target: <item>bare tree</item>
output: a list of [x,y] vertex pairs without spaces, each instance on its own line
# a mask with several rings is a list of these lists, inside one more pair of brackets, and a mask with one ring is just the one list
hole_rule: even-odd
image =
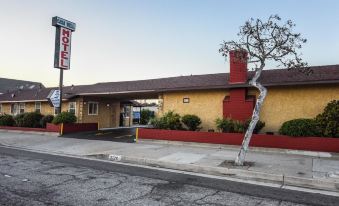
[[[241,55],[234,56],[240,60],[247,61],[251,70],[255,71],[253,78],[248,83],[258,89],[260,93],[256,102],[251,121],[244,137],[241,148],[234,163],[237,165],[243,165],[253,131],[259,119],[259,116],[262,105],[267,93],[267,89],[258,82],[258,80],[267,62],[273,61],[279,64],[277,65],[289,69],[296,69],[304,73],[309,74],[313,72],[307,67],[307,63],[303,62],[297,50],[302,48],[302,44],[306,43],[306,39],[302,38],[300,33],[294,33],[293,29],[296,25],[290,20],[283,23],[278,15],[271,15],[265,23],[259,19],[252,19],[246,21],[244,25],[240,27],[240,31],[237,35],[241,38],[237,41],[224,41],[219,51],[227,60],[230,51],[233,50],[244,51],[244,52],[236,52]],[[246,52],[249,55],[242,55]]]

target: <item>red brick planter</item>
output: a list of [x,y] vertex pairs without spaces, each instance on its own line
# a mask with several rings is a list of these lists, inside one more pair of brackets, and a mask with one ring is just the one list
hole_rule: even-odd
[[[274,135],[254,134],[250,142],[250,146],[260,147],[277,148],[285,149],[304,150],[314,151],[333,152],[339,152],[339,138],[308,137],[294,137],[279,135]],[[241,145],[243,138],[244,134],[234,133],[224,133],[204,132],[184,131],[170,130],[148,129],[140,128],[138,134],[138,138],[143,139],[167,140],[174,141],[195,142],[202,143],[223,144],[232,145]]]
[[46,126],[46,128],[32,128],[20,127],[0,126],[0,129],[9,130],[26,131],[45,132],[55,132],[63,134],[78,132],[90,131],[94,131],[98,130],[98,124],[96,123],[79,123],[67,124],[63,124],[61,127],[61,124],[57,125],[51,123],[47,123]]
[[96,123],[75,123],[71,124],[63,124],[63,130],[62,134],[78,132],[93,131],[97,131],[98,129],[98,124]]
[[25,131],[43,132],[59,132],[60,130],[60,126],[58,125],[51,124],[47,123],[46,128],[36,128],[20,127],[4,126],[0,126],[0,129],[8,130]]

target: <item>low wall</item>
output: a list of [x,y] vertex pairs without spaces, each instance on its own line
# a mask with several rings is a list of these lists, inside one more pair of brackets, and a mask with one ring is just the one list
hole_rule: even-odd
[[60,130],[60,125],[56,125],[51,123],[47,123],[46,125],[46,129],[49,131],[54,132],[58,132],[59,134]]
[[57,125],[50,124],[54,126],[48,126],[48,125],[47,123],[46,128],[34,128],[24,127],[4,126],[0,126],[0,129],[8,130],[25,131],[43,132],[58,132],[60,131],[60,127]]
[[98,124],[96,123],[75,123],[71,124],[63,124],[62,130],[63,128],[62,134],[78,132],[91,131],[97,131],[98,129]]
[[0,126],[0,129],[9,130],[26,131],[45,132],[55,132],[63,134],[78,132],[93,131],[99,130],[98,129],[98,124],[96,123],[80,123],[66,124],[60,125],[62,124],[56,125],[51,123],[47,123],[46,126],[46,128],[36,128],[18,127],[4,126]]
[[[335,152],[339,152],[339,138],[308,137],[294,137],[279,135],[274,135],[254,134],[251,139],[250,146],[258,147],[279,148],[284,149],[305,150],[312,151]],[[167,140],[174,141],[195,142],[202,143],[223,144],[232,145],[241,145],[243,138],[244,134],[236,133],[223,133],[205,132],[185,131],[169,130],[149,129],[139,128],[138,134],[138,138],[143,139]]]

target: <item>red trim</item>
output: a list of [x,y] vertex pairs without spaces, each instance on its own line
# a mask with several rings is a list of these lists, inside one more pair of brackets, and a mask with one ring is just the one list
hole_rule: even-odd
[[[250,142],[250,146],[258,147],[279,148],[283,149],[306,150],[312,151],[335,152],[339,152],[339,138],[308,137],[292,137],[280,135],[272,135],[254,134]],[[202,143],[223,144],[232,145],[241,145],[243,138],[244,134],[234,133],[224,133],[202,132],[167,130],[151,129],[147,129],[139,128],[138,138],[143,139],[167,140],[174,141],[195,142]]]
[[97,131],[98,129],[98,124],[96,123],[75,123],[73,124],[64,124],[63,129],[63,134],[70,133],[78,132],[91,131]]
[[61,129],[51,128],[53,127],[47,128],[35,128],[19,127],[4,126],[0,126],[0,129],[9,130],[23,131],[27,131],[44,132],[59,132],[60,130]]
[[[64,124],[63,129],[63,134],[68,133],[80,132],[89,131],[94,131],[98,130],[98,124],[96,123],[75,123],[73,124]],[[46,126],[46,128],[34,128],[20,127],[0,126],[0,129],[10,130],[25,131],[47,132],[55,132],[59,133],[60,131],[61,125],[56,125],[51,123],[47,123]]]

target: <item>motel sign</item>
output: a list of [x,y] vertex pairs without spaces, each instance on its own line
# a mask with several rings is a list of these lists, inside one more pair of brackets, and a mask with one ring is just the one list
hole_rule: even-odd
[[52,18],[52,26],[56,27],[55,47],[54,60],[54,68],[58,68],[60,71],[59,86],[59,90],[55,90],[53,94],[51,93],[47,98],[52,104],[56,108],[58,108],[58,113],[61,113],[62,109],[62,98],[63,94],[62,90],[63,86],[63,70],[70,70],[71,44],[71,40],[72,32],[75,32],[76,24],[72,22],[62,18],[56,16]]
[[54,59],[54,67],[57,68],[62,69],[66,69],[66,70],[70,69],[71,46],[71,40],[72,32],[75,31],[76,25],[75,23],[69,21],[56,16],[52,18],[52,26],[56,26],[55,50]]

